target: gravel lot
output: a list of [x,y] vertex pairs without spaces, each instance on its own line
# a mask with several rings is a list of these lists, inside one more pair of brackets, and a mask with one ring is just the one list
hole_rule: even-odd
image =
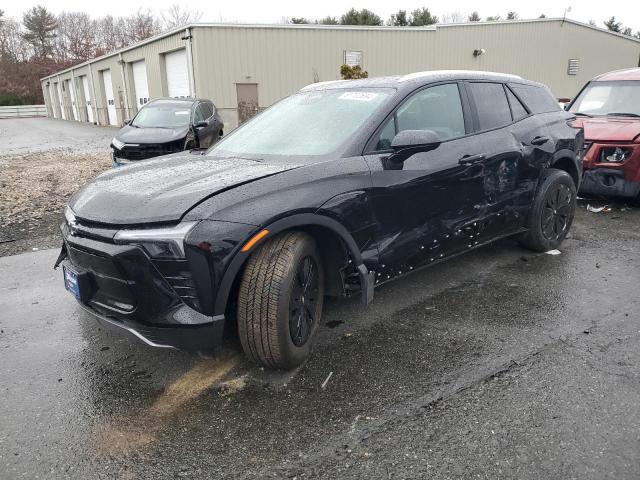
[[0,120],[0,256],[51,247],[59,245],[58,229],[64,209],[70,196],[86,182],[111,166],[109,143],[116,129],[45,118]]

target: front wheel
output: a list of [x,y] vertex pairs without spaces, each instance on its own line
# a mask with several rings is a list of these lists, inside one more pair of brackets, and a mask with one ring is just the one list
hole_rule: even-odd
[[249,259],[241,280],[238,301],[238,331],[244,352],[252,360],[269,368],[290,369],[302,364],[309,355],[315,334],[321,318],[324,292],[324,276],[320,259],[314,239],[306,233],[292,231],[284,233],[265,242]]
[[549,169],[542,180],[529,215],[527,223],[528,231],[521,240],[522,245],[534,251],[544,252],[558,248],[566,236],[571,226],[574,217],[576,205],[576,188],[572,178],[567,172],[555,169]]

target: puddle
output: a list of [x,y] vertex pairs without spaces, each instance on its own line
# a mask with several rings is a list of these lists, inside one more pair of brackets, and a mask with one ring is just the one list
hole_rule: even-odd
[[240,363],[240,357],[237,353],[219,358],[201,361],[169,385],[163,391],[146,411],[139,412],[134,418],[123,419],[118,423],[127,425],[122,427],[112,424],[101,425],[96,429],[97,445],[98,452],[105,455],[124,454],[141,448],[153,442],[157,434],[170,419],[184,406],[215,386],[220,384],[223,395],[231,395],[243,389],[246,385],[246,375],[220,383],[225,376]]

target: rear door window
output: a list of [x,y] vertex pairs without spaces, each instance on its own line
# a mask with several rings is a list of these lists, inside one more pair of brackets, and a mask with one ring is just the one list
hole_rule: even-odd
[[504,126],[510,124],[512,121],[511,113],[503,85],[499,83],[477,82],[469,83],[469,87],[476,107],[479,124],[479,130],[487,130]]
[[211,103],[205,102],[206,103],[202,103],[201,105],[203,109],[204,113],[206,119],[210,118],[213,114],[213,107]]
[[547,89],[533,85],[513,84],[509,84],[509,86],[518,96],[524,103],[532,113],[545,113],[560,110],[560,107],[557,101]]
[[202,122],[208,118],[205,113],[204,110],[204,104],[200,104],[196,107],[194,119],[194,123]]

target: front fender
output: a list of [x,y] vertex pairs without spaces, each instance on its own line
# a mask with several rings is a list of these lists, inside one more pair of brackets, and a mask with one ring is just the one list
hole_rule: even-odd
[[[209,256],[211,274],[214,278],[214,293],[212,315],[224,315],[232,288],[246,261],[256,248],[254,247],[246,253],[241,251],[243,245],[254,235],[264,229],[269,231],[268,235],[261,239],[256,246],[286,230],[291,230],[297,227],[322,227],[330,230],[341,238],[348,251],[355,266],[361,277],[365,276],[363,292],[368,292],[367,304],[372,296],[372,289],[368,287],[370,273],[364,265],[361,253],[353,237],[341,223],[324,215],[312,213],[304,213],[300,214],[294,214],[274,221],[263,226],[255,226],[244,224],[236,224],[228,234],[217,234],[219,245],[210,247],[214,249]],[[228,224],[232,222],[208,222],[211,223]],[[239,238],[224,238],[235,235]],[[191,243],[196,240],[190,238]],[[224,226],[229,229],[229,224]]]

